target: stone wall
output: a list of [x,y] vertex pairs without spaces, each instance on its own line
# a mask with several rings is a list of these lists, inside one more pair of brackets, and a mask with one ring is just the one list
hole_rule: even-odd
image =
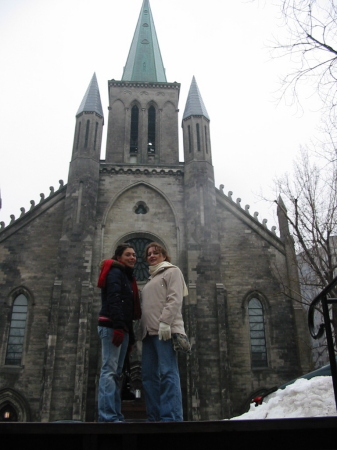
[[[58,248],[58,243],[61,233],[64,202],[64,189],[63,192],[55,194],[54,199],[48,199],[44,204],[37,206],[29,213],[5,229],[0,235],[0,354],[0,389],[13,389],[22,395],[29,405],[30,411],[30,417],[32,421],[40,421],[41,398],[44,384],[47,338],[50,316],[51,295],[57,270]],[[12,305],[18,293],[24,293],[28,299],[28,313],[26,326],[23,358],[20,366],[5,366],[5,360],[11,316]]]
[[[230,357],[230,384],[229,388],[234,416],[242,413],[254,393],[260,389],[276,386],[303,373],[300,366],[298,355],[299,350],[297,346],[294,312],[292,302],[285,294],[285,287],[289,284],[284,246],[279,238],[273,237],[271,232],[248,216],[246,212],[241,210],[235,205],[236,215],[230,210],[232,205],[224,200],[217,210],[221,250],[221,265],[223,281],[227,294],[228,349]],[[252,368],[248,308],[248,301],[253,297],[257,297],[263,306],[265,326],[268,366],[264,368]]]

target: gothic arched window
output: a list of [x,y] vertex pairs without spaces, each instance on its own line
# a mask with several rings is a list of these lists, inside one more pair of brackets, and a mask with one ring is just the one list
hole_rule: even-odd
[[23,350],[26,325],[27,314],[28,308],[28,302],[27,297],[23,294],[19,294],[15,299],[13,303],[11,321],[10,328],[7,345],[7,349],[5,363],[7,365],[21,365]]
[[139,119],[139,108],[135,105],[134,105],[131,110],[131,121],[130,142],[130,154],[137,154],[138,152],[138,139]]
[[250,333],[251,355],[252,359],[252,368],[258,368],[267,367],[267,354],[265,332],[264,315],[263,306],[261,302],[256,298],[251,298],[249,301],[248,306]]
[[149,110],[148,111],[148,152],[149,154],[153,154],[155,153],[156,133],[156,112],[154,106],[150,106]]

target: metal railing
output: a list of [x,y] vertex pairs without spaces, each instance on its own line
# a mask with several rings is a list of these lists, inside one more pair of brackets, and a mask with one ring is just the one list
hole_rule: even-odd
[[[336,358],[331,327],[331,320],[329,312],[329,306],[337,302],[337,298],[333,298],[327,297],[337,285],[337,277],[335,277],[330,284],[323,289],[314,299],[310,305],[308,313],[308,324],[310,333],[313,339],[318,339],[323,336],[324,332],[326,333],[328,351],[330,363],[333,387],[334,391],[336,409],[337,411],[337,371]],[[321,304],[324,322],[320,324],[317,332],[315,331],[314,314],[319,304]]]

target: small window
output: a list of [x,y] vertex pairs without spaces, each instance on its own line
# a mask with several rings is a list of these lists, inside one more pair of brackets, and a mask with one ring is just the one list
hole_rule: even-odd
[[200,134],[200,128],[199,124],[196,124],[197,141],[197,150],[200,151],[201,151],[201,147]]
[[252,368],[258,368],[267,367],[267,360],[266,341],[265,336],[264,315],[262,303],[256,298],[253,298],[249,301],[248,308],[249,315],[250,333],[251,352],[252,358]]
[[130,142],[130,154],[136,155],[138,152],[138,138],[139,118],[139,111],[138,106],[134,105],[131,110],[131,121]]
[[78,149],[79,145],[80,132],[81,128],[81,122],[79,122],[77,128],[77,138],[76,145],[76,149]]
[[148,154],[154,154],[155,152],[156,138],[156,112],[154,107],[152,106],[151,105],[148,111]]
[[137,215],[142,214],[147,214],[149,210],[149,209],[145,202],[141,201],[137,203],[134,208],[134,211]]
[[94,149],[92,150],[96,151],[97,138],[98,128],[98,122],[96,122],[95,125],[94,143]]
[[19,294],[14,301],[13,305],[10,328],[7,346],[7,349],[5,363],[7,365],[21,365],[23,350],[25,332],[28,307],[28,301],[25,295]]
[[18,420],[17,412],[16,411],[14,407],[9,403],[7,403],[7,404],[1,407],[0,408],[0,422],[17,422]]
[[90,121],[91,120],[87,120],[86,124],[85,141],[84,147],[87,148],[88,144],[89,137]]
[[189,153],[193,152],[192,151],[191,133],[191,128],[189,124],[188,126],[188,143]]

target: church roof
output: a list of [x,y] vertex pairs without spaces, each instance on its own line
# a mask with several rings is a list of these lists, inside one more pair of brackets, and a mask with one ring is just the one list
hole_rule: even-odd
[[186,103],[185,110],[183,115],[183,119],[195,115],[203,116],[209,120],[210,120],[205,106],[200,93],[195,77],[193,76],[192,82],[190,88],[188,96]]
[[123,74],[122,81],[167,82],[166,77],[155,28],[151,10],[149,0],[143,0],[142,6],[135,32]]
[[97,81],[96,74],[94,73],[89,85],[85,94],[78,110],[76,116],[83,112],[95,112],[104,118],[103,112],[100,95],[99,89]]

